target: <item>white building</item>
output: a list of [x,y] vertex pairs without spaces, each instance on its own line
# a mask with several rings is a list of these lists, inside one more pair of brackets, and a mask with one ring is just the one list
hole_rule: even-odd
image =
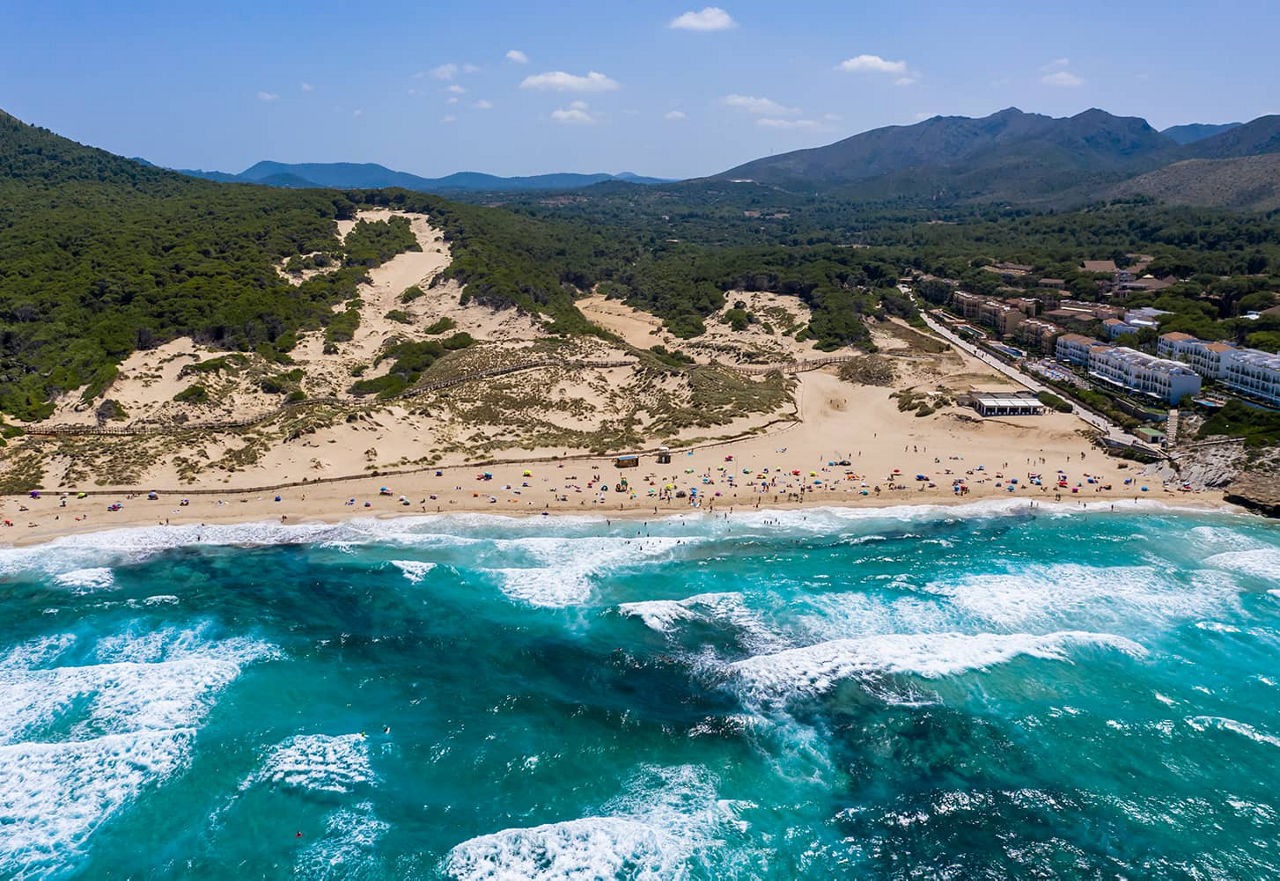
[[1123,335],[1137,333],[1141,330],[1141,327],[1116,318],[1109,318],[1102,321],[1102,328],[1108,339],[1113,340]]
[[1057,338],[1055,352],[1057,358],[1068,363],[1083,366],[1088,364],[1090,348],[1101,345],[1098,340],[1078,334],[1068,333]]
[[1157,351],[1161,356],[1176,359],[1187,364],[1200,375],[1241,393],[1271,402],[1280,404],[1280,356],[1256,349],[1242,348],[1230,343],[1204,341],[1183,333],[1167,333],[1159,338]]
[[1280,404],[1280,354],[1270,354],[1256,349],[1234,349],[1222,357],[1220,382],[1232,389],[1275,404]]
[[1201,376],[1186,365],[1177,361],[1154,357],[1126,347],[1113,347],[1095,346],[1089,351],[1088,370],[1090,375],[1116,386],[1155,397],[1170,404],[1176,403],[1186,395],[1196,395],[1201,389]]
[[1028,392],[971,391],[968,395],[968,400],[976,411],[984,417],[997,416],[1042,415],[1046,406],[1034,395]]

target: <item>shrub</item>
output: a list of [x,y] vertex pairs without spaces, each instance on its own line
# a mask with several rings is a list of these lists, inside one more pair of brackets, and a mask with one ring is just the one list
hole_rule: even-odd
[[1069,413],[1073,411],[1073,407],[1070,403],[1058,396],[1048,391],[1041,391],[1037,396],[1040,401],[1048,407],[1058,412]]
[[175,395],[172,400],[180,403],[197,404],[203,404],[208,402],[210,396],[208,391],[204,386],[196,384],[191,386]]
[[359,307],[350,306],[342,312],[334,314],[326,330],[326,339],[329,343],[333,343],[350,341],[359,325],[360,319]]

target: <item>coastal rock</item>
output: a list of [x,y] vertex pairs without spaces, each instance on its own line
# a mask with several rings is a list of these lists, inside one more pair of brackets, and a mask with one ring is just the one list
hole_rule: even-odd
[[1252,469],[1241,474],[1226,488],[1225,500],[1269,517],[1280,519],[1280,469],[1265,468],[1267,469]]

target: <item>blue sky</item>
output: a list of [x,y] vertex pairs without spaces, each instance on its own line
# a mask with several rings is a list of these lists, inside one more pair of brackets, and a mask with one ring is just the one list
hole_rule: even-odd
[[824,144],[872,127],[913,122],[933,114],[980,116],[1008,106],[1060,116],[1097,106],[1118,114],[1143,116],[1158,128],[1180,123],[1246,120],[1280,110],[1280,4],[1274,0],[1208,3],[1110,2],[964,4],[866,0],[714,0],[719,6],[662,0],[530,2],[256,2],[190,3],[2,0],[6,47],[0,55],[0,109],[84,142],[170,166],[238,171],[256,161],[370,161],[432,177],[464,169],[521,175],[554,171],[628,171],[672,177],[710,174],[765,154]]

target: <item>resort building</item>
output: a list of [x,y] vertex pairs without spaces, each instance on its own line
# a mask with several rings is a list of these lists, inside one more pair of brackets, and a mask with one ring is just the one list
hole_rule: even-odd
[[1107,318],[1102,323],[1102,328],[1108,339],[1113,340],[1120,336],[1139,332],[1140,328],[1130,324],[1121,319],[1115,318]]
[[1121,388],[1152,396],[1173,405],[1185,396],[1197,394],[1201,387],[1201,376],[1186,365],[1177,361],[1154,357],[1129,348],[1096,345],[1089,349],[1088,368],[1090,375]]
[[1029,318],[1019,323],[1014,332],[1015,338],[1026,345],[1036,347],[1046,352],[1051,352],[1053,339],[1065,332],[1062,328],[1050,322],[1035,318]]
[[1160,335],[1157,341],[1157,355],[1164,358],[1177,359],[1181,353],[1185,343],[1198,341],[1192,335],[1180,332],[1171,332]]
[[1009,335],[1025,317],[1024,311],[1016,305],[1009,304],[1001,300],[982,297],[974,294],[957,291],[951,297],[951,308],[957,314],[974,322],[997,330],[999,336]]
[[1271,403],[1280,404],[1280,356],[1260,350],[1239,347],[1230,343],[1204,341],[1183,333],[1167,333],[1159,338],[1157,351],[1164,357],[1176,359],[1187,364],[1201,376],[1212,379],[1233,390]]
[[1096,339],[1078,334],[1068,333],[1057,338],[1055,353],[1058,359],[1074,365],[1083,366],[1089,364],[1089,354],[1092,347],[1102,345]]
[[1228,354],[1224,354],[1221,360],[1221,373],[1218,378],[1221,383],[1239,392],[1280,405],[1280,354],[1269,354],[1259,349],[1234,349]]

